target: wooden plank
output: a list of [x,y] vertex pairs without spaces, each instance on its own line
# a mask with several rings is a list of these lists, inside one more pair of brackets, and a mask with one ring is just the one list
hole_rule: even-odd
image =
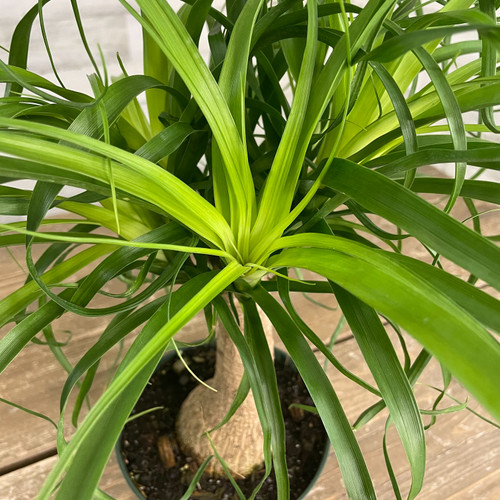
[[[0,377],[0,396],[30,409],[44,414],[57,421],[59,405],[59,397],[67,375],[54,358],[48,347],[29,344],[18,356]],[[55,429],[47,422],[6,405],[0,404],[0,420],[4,428],[10,431],[0,433],[0,471],[33,456],[43,454],[54,447],[55,439]],[[66,313],[54,323],[54,331],[58,340],[65,341],[69,331],[72,336],[71,340],[63,350],[73,366],[81,357],[98,339],[111,317],[83,317],[70,313]],[[321,314],[317,314],[317,307],[311,307],[311,302],[302,294],[294,294],[294,304],[313,329],[324,339],[328,339],[336,326],[341,313],[337,310],[320,309]],[[23,284],[26,274],[13,263],[12,258],[5,250],[0,249],[0,267],[7,270],[2,281],[1,299]],[[187,342],[191,342],[204,338],[208,333],[203,314],[199,314],[178,334],[178,338]],[[107,381],[117,353],[116,347],[103,360],[91,393],[94,402]],[[92,307],[102,307],[115,303],[109,298],[100,296],[92,302]],[[22,266],[24,249],[19,247],[13,249],[12,253]],[[123,289],[123,284],[114,282],[107,285],[106,290],[115,292]],[[325,298],[315,294],[317,300],[322,301],[330,307],[335,305],[330,297]],[[129,347],[135,337],[135,332],[126,337],[124,349]],[[88,273],[88,269],[79,272],[76,276],[81,277]],[[0,336],[11,328],[12,324],[3,328]],[[37,246],[36,251],[38,256],[43,250],[43,246]],[[344,337],[350,334],[344,328]],[[66,429],[72,429],[69,421]],[[277,346],[283,347],[278,339]]]
[[[488,495],[491,488],[500,499],[500,478],[496,470],[500,469],[500,458],[492,444],[498,444],[498,432],[472,415],[462,412],[455,415],[443,416],[429,432],[429,470],[425,486],[425,498],[443,498],[443,489],[452,496],[471,491],[471,495]],[[59,395],[66,376],[46,347],[31,345],[25,349],[0,378],[0,396],[57,419]],[[47,422],[0,404],[0,420],[7,431],[0,434],[0,469],[49,452],[55,444],[55,432]],[[64,350],[71,362],[75,363],[97,339],[107,322],[107,318],[84,318],[66,314],[55,325],[56,333],[61,340],[65,338],[64,330],[72,330],[73,339]],[[380,445],[385,417],[380,416],[357,433],[361,445],[367,456],[370,468],[375,473],[377,490],[390,498],[390,488],[384,468]],[[294,299],[299,312],[310,326],[325,340],[330,336],[340,317],[340,312],[316,308],[300,293]],[[342,399],[351,422],[376,398],[330,370],[337,391]],[[4,251],[0,251],[0,264],[3,270],[3,278],[0,284],[0,297],[4,296],[22,284],[26,276],[12,261],[11,257]],[[360,354],[352,341],[347,341],[335,346],[336,354],[347,367],[370,380]],[[340,491],[341,479],[333,455],[320,482],[314,500],[325,500],[333,487]],[[395,457],[396,469],[402,473],[403,489],[410,486],[404,453],[397,443],[397,437],[390,435],[389,446]],[[206,330],[201,314],[183,330],[183,340],[190,341],[201,338]],[[92,397],[96,398],[106,381],[115,356],[114,351],[103,360],[102,369],[98,375]],[[433,393],[417,388],[422,407],[428,407]],[[495,234],[494,218],[489,216],[487,224],[483,224],[486,233]],[[436,364],[428,383],[439,384],[439,370]],[[22,263],[23,250],[20,246],[13,252]],[[412,255],[424,257],[416,245],[411,251]],[[3,479],[16,477],[16,472],[0,477],[0,485]],[[315,296],[331,307],[330,298]],[[451,391],[463,397],[456,383]],[[454,472],[444,479],[446,469]],[[342,339],[348,339],[349,332],[345,330]],[[25,486],[25,481],[19,478],[19,486]],[[99,305],[103,306],[106,300],[101,297]],[[466,276],[462,269],[456,271],[462,276]],[[25,471],[36,465],[19,469]],[[410,240],[404,245],[415,245]],[[125,347],[133,340],[131,335]],[[473,457],[473,467],[468,457]],[[49,463],[49,458],[39,463]],[[40,245],[35,252],[42,252]],[[486,496],[476,498],[495,498]]]
[[[468,435],[463,429],[463,423],[459,424],[442,417],[442,423],[436,426],[441,428],[434,431],[435,435],[428,437],[428,452],[427,469],[423,489],[418,497],[426,500],[463,499],[492,500],[500,498],[500,433],[494,428],[485,431],[485,427],[474,422],[475,436]],[[381,418],[374,422],[366,431],[357,433],[358,438],[371,474],[378,498],[382,500],[395,498],[385,467],[381,444],[385,419]],[[329,457],[324,472],[309,496],[308,500],[342,500],[347,498],[343,489],[342,480],[333,452]],[[399,446],[394,435],[389,438],[389,448],[402,492],[407,494],[411,481],[403,450],[394,450]],[[456,440],[456,444],[445,446],[443,451],[436,450],[443,446],[443,436],[447,442],[451,436]]]
[[[18,356],[5,371],[0,378],[0,393],[1,397],[33,410],[44,414],[57,421],[58,417],[59,399],[67,374],[56,361],[47,346],[28,345]],[[0,433],[0,469],[31,456],[45,452],[53,447],[55,442],[55,429],[47,422],[6,405],[0,405],[0,420],[4,429],[10,430]],[[106,325],[101,318],[81,318],[68,314],[56,322],[55,330],[58,338],[63,341],[66,337],[63,331],[68,330],[72,331],[72,339],[63,350],[73,365],[97,340]],[[95,380],[92,395],[94,402],[107,380],[117,352],[116,346],[109,354],[105,356]],[[188,324],[178,337],[187,342],[198,340],[207,335],[203,315],[199,315]],[[135,335],[130,334],[124,344],[125,350],[129,347]],[[322,325],[329,325],[326,320]]]
[[46,476],[57,461],[57,457],[52,457],[0,477],[0,498],[15,500],[32,500],[41,487]]
[[[0,378],[0,393],[3,398],[42,413],[57,421],[59,414],[59,399],[67,374],[57,362],[48,347],[31,344],[24,349],[5,371]],[[3,450],[0,457],[0,469],[33,455],[43,453],[54,446],[56,436],[54,428],[46,421],[32,416],[12,407],[1,404],[0,409],[0,420],[4,429],[10,430],[0,434],[0,449]],[[58,339],[63,340],[67,337],[61,332],[70,330],[73,338],[63,350],[73,366],[89,348],[97,341],[108,321],[101,318],[82,318],[68,313],[55,323],[55,331]],[[103,359],[91,393],[91,398],[94,402],[107,382],[118,351],[117,345]],[[193,341],[205,335],[199,331],[204,325],[203,317],[199,316],[184,329],[182,338],[186,341]],[[132,333],[126,339],[124,343],[125,351],[131,344],[136,334]],[[66,429],[71,429],[69,422]]]
[[[427,442],[427,470],[423,488],[419,498],[438,500],[449,498],[460,499],[464,498],[493,499],[500,498],[500,431],[466,410],[438,417],[437,423],[426,432]],[[382,445],[387,410],[384,411],[358,431],[356,435],[371,474],[378,497],[382,499],[393,499],[394,495],[385,466]],[[330,369],[330,377],[351,423],[355,421],[360,412],[377,399]],[[346,498],[338,465],[332,451],[329,457],[325,470],[311,494],[310,500],[336,500]],[[403,448],[395,431],[392,427],[388,435],[388,447],[392,462],[403,496],[408,493],[411,482],[410,472]],[[440,367],[434,360],[425,371],[416,388],[417,399],[420,409],[430,409],[437,393],[423,384],[441,386]],[[354,340],[350,340],[335,350],[338,359],[347,368],[366,380],[372,380]],[[466,401],[466,392],[457,382],[453,382],[447,392],[461,401]],[[420,348],[411,338],[406,342],[412,357]],[[469,406],[488,417],[475,401],[470,401]],[[446,397],[440,408],[457,404]],[[431,417],[423,417],[425,425]]]
[[[427,432],[428,444],[428,469],[421,498],[440,500],[447,498],[459,499],[464,498],[491,499],[500,498],[500,434],[498,430],[466,411],[440,416],[436,425]],[[381,444],[387,412],[383,412],[356,433],[357,437],[366,459],[379,499],[391,499],[393,495],[384,464]],[[0,499],[3,492],[9,492],[8,499],[19,500],[32,497],[25,497],[27,485],[31,487],[30,494],[34,495],[37,482],[23,479],[37,474],[45,475],[53,464],[53,459],[48,459],[0,478]],[[328,373],[343,404],[349,419],[352,423],[361,411],[377,399],[361,389],[329,367]],[[336,500],[345,498],[342,481],[335,457],[332,451],[322,475],[309,495],[307,500]],[[371,380],[355,341],[351,339],[336,345],[335,354],[346,367],[365,379]],[[391,457],[403,493],[408,491],[411,480],[405,456],[395,432],[390,432],[388,440]],[[104,475],[101,488],[119,500],[129,500],[125,483],[117,467],[112,462]],[[422,385],[417,390],[420,407],[429,408],[436,393]],[[440,382],[440,371],[437,363],[432,363],[421,382],[436,384]],[[448,391],[462,401],[466,392],[456,383]],[[409,339],[409,348],[413,353],[419,348]],[[476,409],[478,404],[471,403]]]
[[[32,500],[40,489],[45,479],[57,461],[57,457],[51,457],[6,475],[0,477],[0,498],[7,500]],[[121,474],[114,455],[113,455],[106,469],[101,485],[101,489],[114,498],[118,500],[136,500],[137,498],[131,491],[126,482]]]

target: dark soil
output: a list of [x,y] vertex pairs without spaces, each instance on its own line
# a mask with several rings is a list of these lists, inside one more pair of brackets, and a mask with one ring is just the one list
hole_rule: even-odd
[[[121,453],[130,475],[137,487],[148,500],[179,500],[189,485],[198,467],[192,458],[184,455],[179,449],[175,440],[175,422],[181,403],[197,383],[174,356],[155,373],[134,409],[134,414],[160,405],[165,408],[135,419],[126,425],[121,441]],[[285,419],[287,460],[290,479],[291,500],[299,498],[316,474],[325,452],[327,436],[321,421],[317,415],[294,408],[288,409],[293,404],[313,405],[306,387],[288,357],[276,356],[275,362],[281,402]],[[238,496],[227,478],[214,478],[204,475],[190,498],[197,500],[237,500]],[[213,376],[215,357],[214,347],[204,347],[185,352],[184,357],[195,373],[204,380]],[[245,496],[249,497],[264,475],[262,467],[247,477],[237,481]],[[277,499],[275,478],[272,472],[255,498],[258,500],[273,500]],[[165,451],[165,442],[168,453],[164,453],[164,458],[171,467],[167,468],[160,458],[157,446],[160,439],[161,447]]]

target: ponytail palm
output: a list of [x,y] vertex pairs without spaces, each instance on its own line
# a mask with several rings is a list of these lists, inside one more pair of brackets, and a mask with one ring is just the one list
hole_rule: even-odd
[[[118,0],[143,27],[145,75],[122,76],[111,85],[97,74],[90,78],[95,96],[70,91],[31,72],[25,67],[30,29],[45,2],[40,2],[25,16],[14,33],[7,61],[0,63],[0,80],[8,85],[0,105],[0,177],[3,183],[26,179],[37,181],[32,191],[2,184],[1,214],[28,216],[26,221],[2,225],[1,245],[25,245],[30,280],[0,303],[2,323],[16,324],[0,341],[1,372],[36,335],[67,310],[86,316],[108,315],[110,323],[99,340],[72,369],[61,396],[61,433],[70,395],[81,378],[91,383],[101,357],[137,326],[145,324],[116,371],[113,380],[68,441],[58,440],[59,459],[38,498],[90,500],[96,494],[101,474],[127,418],[163,353],[174,346],[175,334],[202,309],[219,318],[240,355],[245,374],[238,394],[252,392],[265,445],[260,458],[268,472],[274,464],[280,500],[290,497],[283,447],[284,431],[269,348],[261,322],[262,313],[270,320],[301,374],[328,433],[350,498],[375,498],[375,492],[362,454],[335,390],[313,352],[310,343],[335,362],[327,347],[294,311],[289,295],[306,290],[329,295],[341,307],[378,388],[354,379],[381,398],[369,415],[386,406],[404,447],[413,479],[408,498],[416,498],[422,486],[425,468],[425,434],[413,388],[427,362],[434,356],[496,419],[500,419],[498,388],[500,381],[500,303],[474,285],[479,279],[500,291],[500,251],[493,237],[482,236],[475,202],[500,203],[498,182],[466,178],[469,166],[498,171],[499,146],[496,142],[495,107],[499,105],[500,86],[496,69],[500,37],[494,2],[452,0],[426,14],[414,1],[369,0],[363,8],[348,3],[286,0],[275,5],[258,0],[227,3],[227,16],[202,0],[185,5],[177,14],[164,0],[137,0],[139,12],[124,0]],[[418,359],[402,367],[381,316],[400,326],[423,346]],[[111,278],[126,278],[131,288],[120,303],[102,310],[88,305]],[[423,176],[419,167],[448,162],[456,164],[453,179]],[[63,232],[46,231],[48,209],[56,207],[68,213]],[[472,230],[449,214],[463,197],[475,222]],[[405,254],[406,240],[418,240],[429,253],[428,265]],[[197,47],[204,22],[210,27],[211,59],[207,66]],[[440,255],[471,274],[466,281],[441,269]],[[326,281],[296,281],[287,275],[296,268],[320,274]],[[94,265],[88,276],[58,291],[73,274],[87,265]],[[49,243],[39,260],[32,258],[32,245]],[[423,193],[438,193],[446,201],[438,208]],[[64,185],[84,190],[74,197],[60,194]],[[241,305],[243,322],[224,298]],[[135,99],[146,92],[147,115]],[[90,383],[83,383],[79,399],[85,398]],[[471,62],[461,62],[463,53],[473,55]],[[111,237],[93,231],[104,226]],[[454,36],[463,33],[469,38],[458,42]]]

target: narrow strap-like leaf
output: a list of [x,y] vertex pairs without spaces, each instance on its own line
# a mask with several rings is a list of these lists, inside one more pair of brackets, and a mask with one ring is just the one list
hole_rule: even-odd
[[[480,200],[496,204],[500,204],[500,189],[497,182],[478,180],[466,180],[462,189],[462,196],[476,200]],[[450,193],[453,188],[453,179],[439,178],[433,178],[423,177],[417,179],[412,187],[412,190],[419,193],[431,193],[446,194]]]
[[[496,74],[497,53],[498,47],[487,33],[480,33],[481,46],[481,77],[489,77]],[[480,110],[483,123],[494,133],[499,133],[500,131],[495,123],[494,110],[493,106],[489,106]],[[479,0],[479,8],[492,19],[493,23],[496,23],[496,9],[495,2],[491,0]]]
[[484,325],[500,334],[500,301],[490,295],[457,277],[434,266],[425,263],[401,254],[394,253],[386,255],[391,259],[407,267],[424,279],[445,293],[470,314]]
[[275,327],[300,373],[309,391],[324,424],[337,457],[349,498],[362,499],[376,499],[375,494],[370,476],[358,444],[336,394],[331,384],[307,342],[286,312],[272,296],[261,287],[257,287],[250,293],[269,318]]
[[[452,139],[455,149],[462,150],[467,149],[467,145],[466,134],[460,106],[447,80],[440,67],[426,50],[420,47],[414,48],[414,53],[427,72],[431,80],[442,103],[446,118],[449,126]],[[444,211],[449,212],[457,200],[463,185],[465,179],[466,169],[466,163],[457,161],[455,171],[455,185]],[[400,28],[394,23],[387,21],[387,24],[398,33],[401,33]]]
[[[56,265],[51,269],[42,275],[42,279],[47,283],[60,283],[76,272],[112,251],[112,247],[105,245],[99,245],[84,250],[79,253]],[[30,304],[44,293],[34,281],[30,281],[0,301],[0,312],[1,324],[3,325],[11,321],[14,315],[22,311]]]
[[249,300],[242,300],[245,323],[245,336],[253,356],[262,387],[262,393],[271,425],[271,441],[274,469],[277,486],[277,495],[279,500],[287,500],[290,495],[290,489],[286,457],[286,436],[283,416],[280,404],[277,381],[272,358],[257,309],[254,302]]
[[[24,16],[17,25],[12,36],[9,53],[9,65],[10,65],[26,69],[27,64],[29,45],[33,23],[38,15],[39,9],[39,5],[34,5]],[[19,84],[8,84],[5,90],[5,95],[13,95],[20,94],[23,89]],[[41,0],[41,5],[43,6],[51,0]]]
[[[238,350],[241,359],[251,387],[263,434],[264,442],[263,451],[264,455],[265,473],[262,482],[268,477],[272,469],[272,460],[271,437],[273,424],[266,405],[263,392],[265,388],[262,384],[251,350],[226,302],[221,297],[217,297],[213,302],[219,316],[228,334]],[[254,493],[258,491],[260,484],[255,488]]]
[[486,281],[496,288],[500,290],[500,249],[480,235],[441,211],[397,183],[375,172],[347,160],[337,159],[323,181],[326,185],[354,199],[368,209],[380,215],[419,239],[433,249]]
[[267,232],[287,213],[295,191],[295,186],[300,170],[307,143],[299,141],[299,139],[313,81],[313,76],[317,46],[317,34],[318,24],[316,0],[308,0],[308,9],[307,41],[301,67],[295,95],[290,114],[267,180],[263,192],[255,225],[252,231],[252,238],[262,239],[262,231]]
[[[114,124],[120,115],[130,102],[141,93],[147,90],[157,88],[165,91],[170,89],[154,78],[142,75],[135,75],[122,78],[111,85],[106,91],[100,102],[101,105],[104,105],[108,121],[110,126]],[[103,136],[103,125],[100,112],[98,106],[86,107],[71,124],[69,129],[76,133],[85,135],[99,139]],[[184,96],[179,96],[179,100],[187,98]],[[173,97],[177,97],[176,93]]]
[[310,248],[290,248],[272,259],[267,265],[301,267],[321,274],[346,289],[358,298],[397,323],[412,335],[430,352],[439,359],[476,398],[494,415],[500,418],[500,406],[497,398],[500,356],[500,345],[483,326],[442,292],[405,267],[389,258],[381,250],[372,250],[361,244],[333,236],[307,234],[283,238],[291,246],[303,245]]
[[292,320],[294,321],[296,325],[306,337],[326,358],[339,372],[368,391],[380,397],[379,391],[346,369],[335,357],[331,351],[315,333],[305,322],[294,308],[289,292],[289,285],[290,281],[286,279],[278,277],[278,290],[280,298]]
[[[46,481],[38,496],[38,500],[45,500],[49,498],[64,472],[67,472],[57,491],[56,499],[62,500],[70,497],[74,500],[90,500],[118,436],[128,415],[148,380],[161,354],[177,331],[216,296],[242,274],[247,269],[233,262],[227,266],[206,284],[193,290],[186,290],[183,304],[167,323],[163,324],[164,317],[156,315],[155,324],[148,331],[148,335],[137,340],[127,354],[110,386],[90,411],[61,455],[58,462]],[[85,477],[81,475],[82,465],[86,471]]]
[[134,153],[154,163],[156,163],[177,150],[177,149],[191,134],[196,132],[188,123],[176,122],[161,131]]
[[[418,148],[417,136],[413,119],[403,94],[390,74],[381,63],[373,61],[370,64],[379,78],[383,83],[386,90],[391,99],[396,114],[398,119],[405,144],[406,155],[410,155],[416,152]],[[405,187],[411,186],[416,174],[416,168],[406,172],[405,181]]]
[[114,318],[106,328],[99,339],[82,357],[74,367],[66,380],[61,394],[60,405],[61,411],[65,406],[69,395],[79,379],[95,364],[98,363],[102,356],[134,329],[138,327],[152,316],[165,301],[167,297],[160,297],[132,313],[126,312],[116,316]]
[[411,468],[412,482],[408,498],[412,499],[416,497],[423,485],[426,459],[424,428],[415,397],[407,378],[400,364],[393,346],[380,319],[375,311],[341,287],[334,286],[334,292],[344,313],[364,357],[388,407],[399,434]]
[[[202,197],[176,177],[158,166],[138,156],[92,138],[54,127],[17,120],[0,118],[0,126],[13,127],[23,130],[27,130],[90,149],[95,153],[102,154],[111,159],[114,181],[117,188],[136,194],[142,193],[141,198],[154,202],[175,217],[185,222],[188,227],[196,226],[200,235],[207,236],[209,240],[216,240],[222,245],[221,237],[228,242],[230,248],[233,237],[228,225],[219,212]],[[102,158],[83,151],[17,134],[16,132],[1,130],[0,135],[0,144],[4,151],[29,159],[41,159],[48,164],[71,170],[76,170],[104,182],[109,182],[108,170],[105,166]],[[214,231],[208,227],[213,223],[219,228]],[[202,222],[199,217],[199,213],[206,214]]]
[[[239,200],[241,217],[247,217],[255,205],[255,195],[253,183],[244,146],[224,96],[206,65],[184,25],[168,3],[157,0],[151,1],[139,0],[138,3],[145,17],[140,16],[125,0],[119,0],[132,15],[142,24],[168,58],[193,95],[209,124],[219,147],[224,161],[225,172],[230,182],[231,189],[235,195],[235,200]],[[238,85],[243,84],[239,80]]]

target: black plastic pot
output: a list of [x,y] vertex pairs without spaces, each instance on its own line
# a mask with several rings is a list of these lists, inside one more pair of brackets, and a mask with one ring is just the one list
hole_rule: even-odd
[[[116,453],[119,466],[123,475],[131,490],[140,500],[144,500],[145,498],[144,494],[138,489],[137,485],[130,475],[129,470],[124,460],[122,451],[121,436],[116,446]],[[330,445],[328,439],[325,444],[325,448],[323,454],[322,459],[315,474],[308,487],[303,492],[297,500],[304,500],[314,486],[322,472],[327,459]],[[160,362],[156,370],[157,371],[161,369],[166,364],[177,354],[173,351],[166,354]],[[288,358],[292,366],[294,365],[287,354],[279,349],[275,349],[275,358],[283,360]],[[196,347],[187,349],[187,351],[197,349]]]

